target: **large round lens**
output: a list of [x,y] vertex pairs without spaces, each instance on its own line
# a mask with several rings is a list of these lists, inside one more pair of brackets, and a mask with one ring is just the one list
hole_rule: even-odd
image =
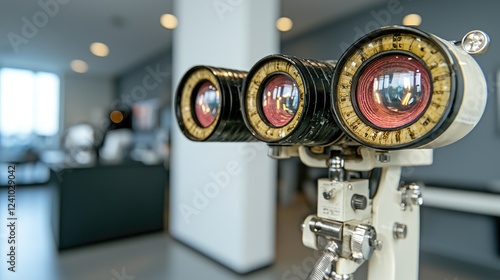
[[217,117],[220,105],[220,95],[215,86],[211,82],[207,81],[199,86],[195,101],[194,107],[195,111],[196,119],[201,126],[205,128],[213,124]]
[[356,91],[356,100],[360,113],[370,122],[374,125],[382,129],[394,129],[409,125],[418,119],[426,108],[430,98],[431,87],[429,74],[423,64],[415,58],[406,55],[399,54],[386,56],[376,59],[368,64],[360,76]]
[[297,85],[293,79],[287,75],[283,74],[278,74],[271,77],[264,86],[264,90],[262,93],[262,111],[267,121],[274,127],[282,127],[288,124],[293,118],[298,110],[299,100],[300,99]]

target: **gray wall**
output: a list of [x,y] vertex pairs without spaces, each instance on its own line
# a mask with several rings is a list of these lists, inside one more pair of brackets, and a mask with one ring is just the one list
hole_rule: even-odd
[[[500,184],[500,134],[498,128],[498,117],[496,74],[500,69],[500,46],[498,42],[500,37],[500,1],[467,1],[463,0],[423,1],[400,0],[402,1],[390,1],[386,4],[330,24],[315,31],[286,42],[282,45],[282,52],[303,57],[321,59],[338,59],[345,48],[362,35],[381,26],[401,23],[405,14],[418,13],[423,17],[422,29],[449,40],[460,40],[466,32],[475,29],[481,29],[490,35],[492,43],[488,52],[476,58],[483,70],[488,82],[489,101],[484,115],[477,127],[466,137],[453,145],[435,150],[433,166],[405,170],[407,176],[452,187],[458,185],[474,189]],[[499,234],[492,217],[482,216],[429,208],[423,208],[422,235],[421,246],[423,250],[462,259],[465,261],[495,268],[500,268],[500,259],[498,251]]]
[[[112,107],[123,108],[124,105],[131,108],[135,103],[148,100],[157,103],[158,108],[157,117],[160,119],[158,125],[169,132],[171,115],[169,108],[171,97],[172,88],[171,84],[172,77],[171,73],[172,69],[172,65],[171,50],[167,49],[165,50],[117,77],[115,81],[117,90],[115,100],[111,105]],[[155,140],[155,133],[151,132],[135,132],[135,144],[152,144]]]
[[171,81],[171,50],[165,50],[165,51],[151,58],[142,64],[135,67],[131,70],[122,74],[116,79],[117,87],[117,98],[129,105],[145,100],[156,98],[158,98],[163,106],[170,103]]
[[111,79],[104,77],[98,77],[76,74],[68,74],[62,79],[63,99],[64,129],[72,125],[80,123],[89,123],[95,126],[99,126],[107,117],[109,106],[114,96],[114,87]]
[[492,185],[500,185],[500,134],[498,129],[497,112],[497,90],[495,73],[500,70],[500,45],[497,40],[500,36],[500,17],[497,12],[500,8],[500,1],[470,1],[460,0],[428,1],[392,0],[383,5],[328,25],[295,39],[285,42],[282,46],[282,52],[303,57],[322,59],[338,59],[342,53],[342,48],[352,43],[363,34],[383,25],[401,24],[403,18],[406,14],[417,13],[421,15],[423,19],[420,28],[448,40],[460,40],[466,32],[475,29],[480,29],[487,32],[490,36],[492,41],[489,51],[485,54],[476,58],[483,70],[489,84],[489,98],[487,108],[481,121],[471,134],[455,144],[435,150],[434,165],[415,169],[415,173],[407,174],[414,178],[422,178],[429,182],[450,185],[458,185],[474,188]]

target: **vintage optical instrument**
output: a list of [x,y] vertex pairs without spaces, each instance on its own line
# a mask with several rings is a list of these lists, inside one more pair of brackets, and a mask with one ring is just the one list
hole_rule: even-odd
[[[402,166],[432,165],[432,149],[448,145],[466,136],[480,120],[486,105],[487,89],[484,75],[472,55],[484,54],[489,44],[489,37],[482,31],[471,31],[460,41],[447,41],[436,36],[411,27],[392,26],[382,28],[366,35],[353,44],[337,61],[318,61],[283,55],[271,55],[260,60],[247,72],[204,66],[196,66],[187,72],[178,86],[175,102],[176,115],[181,129],[187,138],[196,141],[262,141],[268,143],[270,156],[277,159],[298,156],[307,166],[328,168],[330,178],[318,179],[318,201],[317,214],[307,217],[302,226],[304,245],[324,253],[307,279],[352,279],[357,268],[369,260],[369,280],[383,280],[418,279],[419,225],[419,206],[423,203],[422,190],[416,183],[400,183]],[[369,171],[369,178],[348,178],[349,171]]]

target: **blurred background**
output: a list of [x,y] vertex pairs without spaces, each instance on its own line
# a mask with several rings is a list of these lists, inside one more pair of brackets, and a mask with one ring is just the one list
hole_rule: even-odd
[[[276,256],[272,265],[244,275],[239,275],[186,244],[175,241],[169,234],[169,187],[171,144],[171,130],[176,124],[171,102],[179,74],[174,72],[173,42],[176,28],[184,23],[176,15],[175,5],[169,0],[122,1],[116,0],[42,0],[38,1],[2,1],[0,8],[0,279],[195,279],[303,279],[317,256],[302,245],[299,226],[305,216],[315,212],[315,180],[326,175],[324,171],[306,168],[296,159],[280,161],[276,173]],[[362,35],[385,25],[413,25],[448,40],[459,40],[470,30],[479,29],[488,33],[492,41],[489,51],[476,59],[483,70],[488,83],[488,103],[484,116],[473,132],[457,143],[434,151],[434,166],[403,169],[404,179],[426,183],[430,194],[422,210],[420,279],[500,279],[500,103],[497,78],[500,67],[497,40],[500,36],[498,12],[500,5],[494,1],[442,1],[376,0],[372,1],[282,0],[274,25],[265,27],[279,30],[280,53],[321,60],[338,59],[346,48]],[[8,272],[7,230],[8,166],[16,164],[16,213],[19,218],[17,233],[17,273]],[[214,9],[205,11],[218,20],[228,15],[244,1],[207,0]],[[365,279],[365,268],[360,271],[357,279]],[[211,159],[199,157],[209,164]]]

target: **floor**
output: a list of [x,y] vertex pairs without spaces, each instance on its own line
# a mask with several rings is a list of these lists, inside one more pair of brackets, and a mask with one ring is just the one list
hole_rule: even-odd
[[[0,188],[0,279],[5,280],[29,279],[46,280],[107,280],[212,279],[222,280],[231,279],[252,280],[261,279],[302,280],[314,261],[313,252],[303,247],[300,241],[300,231],[298,226],[309,210],[300,200],[295,207],[280,208],[278,212],[278,230],[277,259],[274,265],[245,276],[240,276],[235,274],[193,250],[171,239],[167,232],[159,232],[58,252],[50,229],[49,210],[50,199],[47,186],[18,188],[16,209],[18,218],[17,239],[18,247],[16,269],[14,273],[7,270],[6,256],[7,252],[6,208],[7,192],[5,188]],[[421,257],[420,279],[459,280],[500,279],[500,271],[494,271],[423,253]],[[366,279],[366,266],[356,274],[355,280]]]

